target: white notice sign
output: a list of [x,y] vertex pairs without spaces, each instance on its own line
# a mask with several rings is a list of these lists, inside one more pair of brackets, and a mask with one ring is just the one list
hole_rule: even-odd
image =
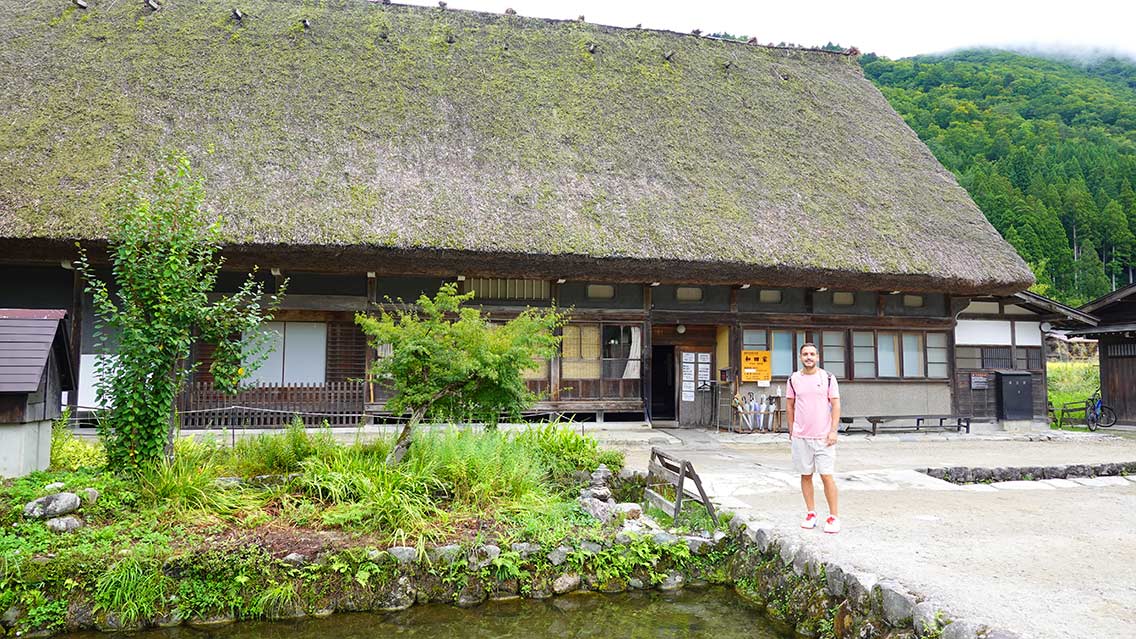
[[705,363],[709,364],[711,360],[711,353],[697,353],[698,358],[698,362]]
[[710,364],[698,364],[697,379],[700,381],[706,381],[710,380]]
[[687,402],[693,402],[695,394],[692,392],[682,391],[682,401]]
[[682,368],[682,380],[689,380],[693,381],[695,378],[695,365],[692,363],[683,363]]
[[695,353],[689,352],[682,352],[682,362],[695,362]]
[[691,381],[684,381],[682,389],[684,391],[689,391],[693,392],[695,389],[695,382]]

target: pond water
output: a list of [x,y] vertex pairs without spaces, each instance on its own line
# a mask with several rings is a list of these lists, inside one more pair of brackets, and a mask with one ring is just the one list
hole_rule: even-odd
[[[552,639],[785,639],[764,618],[729,589],[712,588],[704,590],[685,590],[671,593],[635,592],[615,595],[577,594],[544,601],[520,600],[488,603],[475,609],[462,609],[440,604],[416,606],[402,612],[386,614],[337,614],[325,619],[290,622],[246,622],[203,631],[184,627],[131,634],[132,639],[251,639],[381,639],[394,636],[410,639],[487,639],[491,638]],[[99,633],[68,634],[67,639],[106,639],[108,635]]]

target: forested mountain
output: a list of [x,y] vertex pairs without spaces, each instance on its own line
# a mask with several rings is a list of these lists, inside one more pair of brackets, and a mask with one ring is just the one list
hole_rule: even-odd
[[939,56],[921,56],[893,61],[870,53],[859,58],[864,71],[945,166],[953,171],[992,223],[1029,263],[1039,281],[1034,290],[1076,306],[1136,279],[1136,63],[1111,57],[1083,63],[1072,58],[1047,59],[1002,51],[974,50]]

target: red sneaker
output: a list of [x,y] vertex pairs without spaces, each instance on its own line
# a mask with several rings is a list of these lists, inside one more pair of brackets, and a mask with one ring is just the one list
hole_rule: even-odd
[[817,526],[817,522],[818,518],[815,512],[809,511],[801,523],[801,528],[808,529],[813,529]]

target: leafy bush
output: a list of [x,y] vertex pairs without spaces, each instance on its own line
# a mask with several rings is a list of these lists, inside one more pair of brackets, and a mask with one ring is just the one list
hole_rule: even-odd
[[52,428],[52,437],[50,466],[51,470],[68,470],[73,471],[82,468],[100,469],[106,465],[106,454],[100,442],[89,442],[76,437],[71,431],[68,425],[71,414],[70,407],[66,407],[58,419],[54,421]]

